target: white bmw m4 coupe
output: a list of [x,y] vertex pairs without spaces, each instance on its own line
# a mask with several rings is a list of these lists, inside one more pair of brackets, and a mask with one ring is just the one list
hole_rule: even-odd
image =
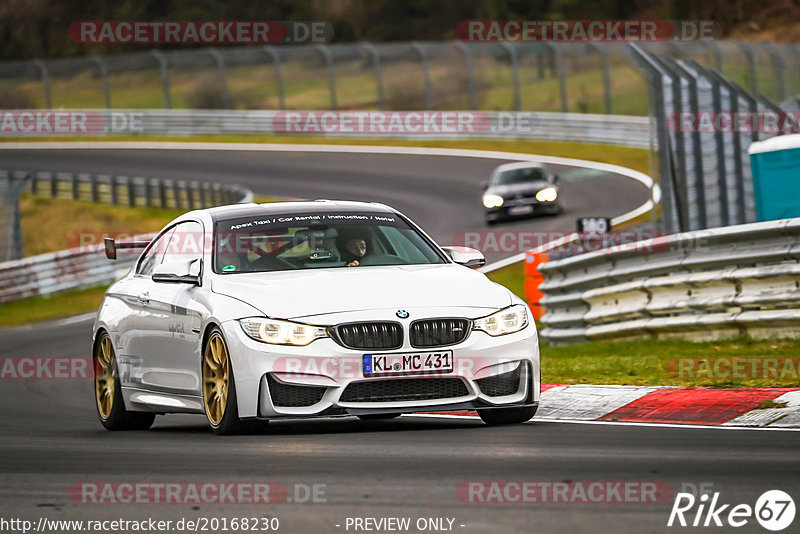
[[539,350],[536,328],[525,302],[475,269],[485,263],[481,253],[471,249],[439,246],[406,216],[384,205],[358,202],[305,201],[234,205],[189,212],[172,221],[150,243],[106,243],[106,255],[115,259],[118,248],[145,248],[129,273],[108,289],[93,328],[96,408],[101,422],[108,430],[147,429],[159,413],[203,413],[212,429],[221,435],[251,429],[277,418],[357,416],[363,419],[388,419],[404,413],[476,410],[486,424],[507,424],[528,421],[537,409],[540,392]]

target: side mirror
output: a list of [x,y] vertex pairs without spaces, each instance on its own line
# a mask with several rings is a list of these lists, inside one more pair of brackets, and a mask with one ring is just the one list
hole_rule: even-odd
[[485,256],[478,250],[467,247],[453,246],[442,247],[455,263],[471,268],[475,268],[480,267],[486,264]]
[[187,283],[195,285],[201,285],[200,273],[199,272],[200,260],[196,258],[191,260],[177,260],[163,263],[155,267],[152,277],[153,282],[170,283]]
[[557,173],[556,175],[555,173],[548,176],[548,181],[552,184],[557,184],[558,182],[559,177]]
[[480,183],[480,186],[484,191],[488,189],[489,187],[489,181],[487,180],[485,180]]

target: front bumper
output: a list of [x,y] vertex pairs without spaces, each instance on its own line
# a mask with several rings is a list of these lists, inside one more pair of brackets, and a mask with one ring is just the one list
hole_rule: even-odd
[[[422,349],[410,347],[406,333],[404,346],[396,350],[378,351],[352,350],[341,346],[329,338],[319,339],[304,347],[270,345],[253,340],[246,335],[237,321],[229,321],[222,324],[233,366],[240,418],[302,417],[465,410],[498,407],[524,406],[538,404],[540,391],[538,338],[533,323],[518,333],[495,337],[474,330],[462,343],[439,349]],[[375,354],[436,352],[440,350],[452,350],[454,366],[453,372],[410,376],[387,376],[365,377],[362,368],[363,354]],[[515,370],[518,374],[518,386],[515,391],[486,387],[499,381],[513,379]],[[297,402],[286,402],[286,391],[297,393],[291,399],[304,399],[299,407]],[[371,396],[365,390],[378,392],[379,398]]]
[[505,200],[504,204],[500,207],[488,209],[484,207],[485,213],[485,217],[487,221],[496,221],[509,219],[519,217],[528,217],[541,214],[549,214],[558,213],[560,209],[558,201],[550,202],[540,202],[534,198],[529,199],[513,199]]

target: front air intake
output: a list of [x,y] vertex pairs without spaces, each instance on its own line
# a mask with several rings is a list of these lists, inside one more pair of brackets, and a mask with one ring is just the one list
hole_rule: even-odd
[[471,325],[469,320],[465,319],[442,318],[440,319],[428,319],[416,321],[412,323],[409,334],[411,346],[418,348],[424,348],[439,347],[457,344],[463,341],[468,336]]
[[347,348],[359,350],[390,349],[396,349],[403,346],[403,330],[400,324],[393,322],[362,322],[342,324],[331,329],[332,338],[341,345]]
[[274,406],[279,407],[305,407],[312,406],[320,402],[327,388],[323,387],[298,385],[287,384],[279,381],[270,374],[266,374],[270,397]]

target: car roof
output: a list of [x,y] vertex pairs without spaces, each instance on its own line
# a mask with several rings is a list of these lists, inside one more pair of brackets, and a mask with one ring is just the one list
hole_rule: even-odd
[[213,220],[217,220],[274,214],[283,214],[300,213],[312,211],[318,213],[330,213],[345,210],[355,210],[363,212],[396,213],[393,209],[383,204],[364,202],[320,199],[311,201],[304,200],[260,203],[234,204],[205,209],[211,216]]
[[517,162],[513,163],[508,163],[498,166],[493,172],[503,172],[511,170],[521,169],[526,168],[539,168],[544,169],[545,167],[543,163],[537,162]]

